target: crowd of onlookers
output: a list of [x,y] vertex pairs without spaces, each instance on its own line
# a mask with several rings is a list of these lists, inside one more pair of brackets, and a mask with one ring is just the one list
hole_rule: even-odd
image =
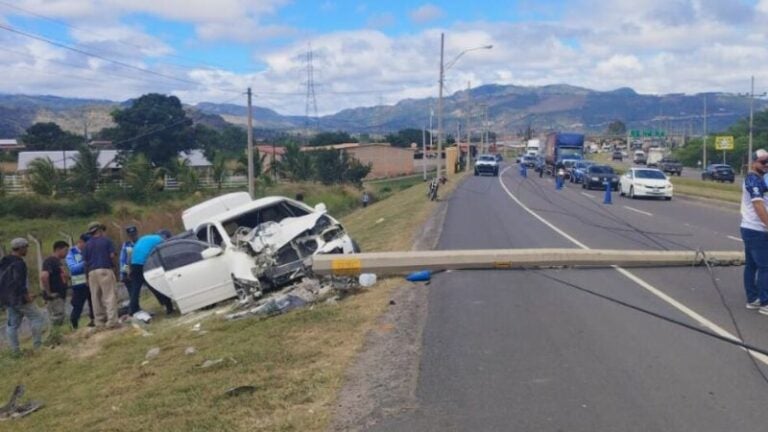
[[[137,315],[150,316],[140,308],[139,300],[142,286],[146,284],[143,274],[143,267],[154,247],[172,236],[167,229],[139,237],[138,229],[133,225],[126,228],[127,239],[121,246],[119,255],[112,241],[105,235],[106,226],[98,222],[92,222],[72,246],[62,239],[53,243],[52,254],[43,261],[40,276],[40,295],[45,303],[48,319],[35,302],[36,296],[29,291],[28,269],[24,258],[28,253],[29,243],[25,238],[15,238],[10,243],[10,253],[0,259],[0,304],[7,312],[6,336],[11,349],[15,354],[20,354],[18,332],[24,317],[29,321],[32,333],[33,345],[36,349],[42,345],[42,334],[48,320],[54,330],[64,325],[66,320],[66,299],[70,299],[69,325],[74,329],[78,329],[86,302],[88,303],[89,327],[100,329],[113,329],[121,326],[118,298],[118,280],[128,288],[129,301],[126,315]],[[171,299],[152,288],[148,287],[169,315],[175,310]]]

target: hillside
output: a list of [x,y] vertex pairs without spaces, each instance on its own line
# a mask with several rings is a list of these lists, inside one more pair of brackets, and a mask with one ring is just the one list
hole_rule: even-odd
[[[455,132],[459,120],[463,125],[468,101],[473,107],[472,123],[478,127],[486,106],[492,130],[499,132],[514,132],[530,126],[539,131],[559,129],[600,133],[614,119],[622,120],[632,128],[664,128],[673,133],[689,132],[697,135],[702,130],[703,94],[642,95],[629,88],[622,88],[611,91],[599,91],[562,84],[537,87],[527,87],[511,85],[487,85],[454,93],[445,98],[445,129]],[[35,121],[53,121],[70,131],[81,133],[86,117],[92,132],[112,125],[109,112],[130,102],[117,102],[104,100],[63,98],[51,96],[0,95],[0,137],[16,137]],[[428,124],[430,107],[436,106],[436,98],[403,100],[393,105],[346,109],[317,119],[321,130],[341,129],[359,133],[382,133],[409,127],[420,128]],[[747,98],[724,93],[708,93],[708,126],[710,131],[722,130],[748,114],[749,102]],[[186,108],[193,120],[218,128],[230,123],[245,126],[246,110],[244,106],[229,104],[200,103]],[[269,108],[254,107],[254,128],[288,131],[304,129],[305,117],[283,115]],[[768,101],[757,100],[755,104],[757,110],[768,108]]]

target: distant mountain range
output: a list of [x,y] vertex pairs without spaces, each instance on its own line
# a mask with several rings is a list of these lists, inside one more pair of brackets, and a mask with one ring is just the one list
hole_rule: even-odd
[[[491,130],[502,133],[516,132],[529,126],[537,131],[558,130],[602,132],[612,120],[622,120],[632,129],[665,129],[672,133],[702,133],[704,96],[708,97],[708,131],[720,131],[749,114],[749,99],[727,93],[642,95],[627,87],[611,91],[598,91],[567,85],[552,85],[537,87],[526,87],[510,85],[486,85],[466,91],[460,91],[444,98],[445,130],[455,132],[459,123],[464,124],[469,107],[472,114],[470,121],[474,128],[479,128],[486,111]],[[384,133],[406,128],[421,128],[428,124],[430,109],[437,106],[437,98],[405,99],[393,105],[346,109],[334,114],[308,120],[302,116],[283,115],[268,108],[254,107],[254,128],[288,131],[301,131],[309,124],[321,130],[344,130],[354,133]],[[109,111],[128,105],[130,101],[120,102],[92,99],[77,99],[48,96],[0,95],[0,138],[15,137],[35,121],[55,121],[65,129],[82,132],[86,117],[92,132],[111,125]],[[229,104],[201,103],[186,108],[193,120],[220,128],[228,123],[246,125],[247,110],[244,106]],[[768,101],[755,100],[755,110],[768,108]]]

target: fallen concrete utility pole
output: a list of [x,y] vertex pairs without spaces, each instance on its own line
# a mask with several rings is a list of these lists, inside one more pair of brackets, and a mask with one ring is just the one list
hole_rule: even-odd
[[502,249],[500,250],[451,250],[429,251],[379,252],[348,255],[317,255],[313,257],[312,271],[319,275],[353,275],[363,273],[375,273],[379,275],[400,275],[422,270],[519,269],[573,267],[608,267],[612,266],[633,267],[695,266],[704,265],[706,260],[712,265],[744,265],[744,253],[739,251],[708,251],[704,254],[694,251],[652,251],[618,250],[544,249]]

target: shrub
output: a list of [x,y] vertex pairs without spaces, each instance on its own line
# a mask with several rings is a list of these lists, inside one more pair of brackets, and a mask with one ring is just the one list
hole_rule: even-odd
[[45,218],[58,217],[62,218],[73,217],[85,217],[100,214],[109,213],[111,209],[108,202],[95,198],[87,197],[74,200],[60,200],[44,199],[39,197],[24,195],[17,195],[4,198],[0,203],[0,217],[5,216],[17,218]]

